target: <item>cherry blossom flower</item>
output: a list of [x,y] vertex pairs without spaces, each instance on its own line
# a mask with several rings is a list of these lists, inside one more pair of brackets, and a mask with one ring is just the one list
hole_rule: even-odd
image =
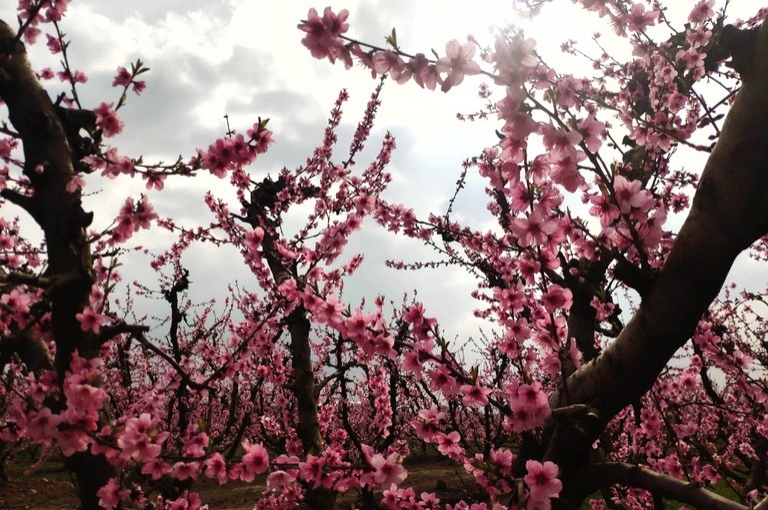
[[123,122],[117,115],[111,104],[103,102],[97,107],[93,111],[96,116],[96,124],[102,131],[105,137],[111,137],[121,132],[123,128]]
[[216,478],[220,485],[226,484],[228,480],[227,467],[226,462],[223,456],[220,453],[216,452],[204,462],[205,470],[204,472],[206,477],[211,478]]
[[372,477],[376,484],[381,487],[389,487],[392,485],[398,485],[406,479],[407,475],[407,471],[398,462],[397,454],[392,454],[385,458],[382,454],[374,454],[369,461],[374,470]]
[[141,469],[141,473],[150,476],[153,480],[157,480],[168,474],[172,471],[171,466],[166,463],[158,458],[143,463]]
[[305,47],[309,49],[313,57],[320,59],[327,58],[333,63],[336,58],[342,58],[347,66],[351,68],[351,57],[348,50],[344,48],[343,41],[339,36],[348,30],[349,25],[345,22],[349,15],[348,10],[344,9],[337,14],[333,13],[330,7],[326,7],[321,19],[314,8],[310,8],[307,20],[298,25],[299,29],[307,33],[301,42]]
[[599,218],[601,226],[604,228],[609,226],[620,214],[619,208],[612,203],[606,195],[602,194],[597,194],[590,197],[590,201],[593,205],[589,210],[590,214]]
[[435,90],[437,84],[442,84],[442,79],[435,64],[430,63],[423,53],[417,53],[414,57],[410,59],[407,65],[411,69],[411,73],[414,80],[420,87],[429,89],[430,90]]
[[438,446],[438,450],[445,455],[451,456],[454,455],[461,455],[464,451],[459,442],[461,438],[460,434],[456,431],[453,431],[448,434],[438,433],[435,436],[435,441]]
[[254,253],[258,251],[260,247],[264,237],[264,231],[261,227],[257,227],[254,229],[250,230],[245,234],[243,243],[250,251]]
[[479,387],[481,386],[465,384],[460,386],[460,391],[463,395],[463,400],[466,405],[470,406],[475,405],[484,406],[488,404],[488,396],[491,392],[491,390],[487,388]]
[[449,41],[446,45],[446,56],[439,59],[436,65],[438,71],[442,73],[448,73],[448,77],[444,78],[441,90],[445,93],[452,87],[460,84],[463,80],[465,75],[473,75],[481,72],[479,65],[472,60],[476,50],[475,44],[470,42],[461,45],[457,39]]
[[[373,57],[373,67],[376,72],[380,74],[384,74],[389,73],[390,77],[396,81],[400,82],[400,78],[406,69],[406,64],[397,54],[392,51],[377,52]],[[410,70],[409,70],[406,79],[410,76]]]
[[132,76],[130,72],[124,67],[120,66],[117,70],[117,74],[114,79],[112,83],[112,87],[121,86],[128,86],[132,80]]
[[437,369],[429,370],[427,375],[430,377],[433,387],[441,391],[446,396],[454,395],[458,391],[459,385],[455,377],[450,374],[450,370],[442,364]]
[[28,437],[32,440],[42,444],[50,445],[52,438],[55,438],[57,434],[57,426],[61,420],[60,415],[53,415],[49,407],[44,407],[36,413],[31,413],[27,422],[26,433]]
[[299,462],[299,473],[302,480],[312,483],[314,488],[316,488],[320,486],[324,477],[323,468],[324,463],[322,459],[312,455],[308,455],[305,462]]
[[688,17],[689,21],[694,24],[699,24],[704,22],[714,16],[714,12],[712,8],[714,5],[714,0],[701,0],[695,4]]
[[515,38],[510,42],[504,37],[497,37],[495,44],[495,51],[490,58],[498,74],[494,79],[497,84],[509,86],[517,91],[525,79],[532,74],[539,64],[534,52],[536,42],[532,39]]
[[46,34],[47,40],[47,45],[49,50],[52,54],[61,53],[62,49],[61,41],[56,37]]
[[629,29],[633,31],[640,31],[645,29],[645,28],[654,24],[658,13],[654,11],[645,12],[645,6],[641,3],[634,3],[630,9],[630,11],[626,16],[625,21]]
[[269,457],[264,447],[259,444],[251,444],[248,440],[244,440],[242,445],[246,452],[241,461],[242,469],[240,479],[247,482],[252,482],[256,474],[260,474],[266,472],[269,466]]
[[269,474],[266,483],[269,490],[277,490],[284,489],[296,484],[296,477],[283,470],[276,470]]
[[556,310],[561,309],[568,310],[572,303],[572,292],[568,289],[556,284],[552,284],[547,288],[547,292],[542,297],[542,302],[546,310],[550,313],[554,313]]
[[110,478],[106,485],[105,485],[98,490],[97,495],[99,498],[99,505],[106,510],[111,510],[118,507],[122,499],[126,498],[130,494],[130,490],[126,489],[120,489],[115,478]]
[[81,313],[76,314],[76,318],[80,323],[80,327],[82,331],[91,331],[95,334],[99,334],[100,327],[108,321],[108,317],[94,312],[90,307],[85,307]]
[[541,503],[547,505],[550,498],[557,498],[563,487],[562,482],[557,478],[558,470],[557,465],[549,461],[542,463],[535,460],[527,460],[526,465],[527,473],[523,480],[529,489],[531,502],[535,508]]
[[540,208],[536,208],[525,218],[517,218],[511,222],[510,227],[516,238],[518,243],[521,247],[536,246],[536,245],[545,244],[549,236],[555,233],[560,228],[557,219],[546,217]]
[[589,151],[596,153],[602,145],[602,140],[606,126],[605,123],[597,121],[594,115],[590,114],[587,118],[580,121],[578,125],[581,134],[582,134],[584,143]]
[[653,198],[649,191],[644,189],[642,182],[635,180],[629,181],[621,175],[617,175],[614,180],[614,194],[618,203],[619,209],[622,214],[627,214],[633,209],[645,210],[653,204]]

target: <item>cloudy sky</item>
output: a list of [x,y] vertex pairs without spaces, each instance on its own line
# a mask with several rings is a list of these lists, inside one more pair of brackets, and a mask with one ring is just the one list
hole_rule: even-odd
[[[340,156],[376,83],[366,71],[314,60],[300,42],[303,34],[295,27],[311,6],[321,11],[326,5],[304,0],[275,1],[271,0],[73,0],[62,26],[71,44],[69,51],[73,67],[87,73],[90,81],[78,90],[85,107],[118,100],[117,90],[110,87],[116,69],[140,58],[152,70],[143,76],[149,86],[140,97],[132,96],[121,114],[126,126],[123,133],[111,141],[123,154],[151,161],[174,161],[179,154],[187,158],[226,132],[224,113],[228,114],[233,129],[245,131],[260,117],[269,119],[277,144],[251,168],[255,179],[302,164],[321,138],[327,114],[342,87],[351,93],[339,143]],[[481,105],[476,89],[483,80],[475,76],[447,94],[422,90],[413,84],[386,84],[371,150],[387,129],[398,139],[390,171],[396,176],[387,198],[409,204],[420,214],[443,211],[461,169],[461,162],[495,141],[496,122],[463,123],[456,120],[456,112],[475,112]],[[335,11],[349,9],[350,36],[379,45],[394,26],[405,51],[429,53],[431,47],[443,54],[446,41],[471,35],[490,44],[489,27],[515,21],[510,0],[457,1],[449,0],[352,0],[332,5]],[[347,302],[382,291],[396,300],[414,285],[434,315],[440,317],[449,336],[470,334],[475,329],[465,296],[472,281],[457,271],[420,274],[398,273],[383,268],[384,259],[401,258],[409,261],[429,259],[429,252],[406,240],[397,239],[374,227],[357,237],[350,249],[365,252],[367,261],[350,290]],[[586,39],[597,30],[607,34],[611,30],[573,8],[570,1],[559,0],[527,29],[551,64],[563,61],[557,47],[565,38]],[[165,192],[148,194],[159,213],[176,217],[180,223],[192,225],[211,220],[201,198],[207,189],[226,197],[228,185],[214,178],[168,179]],[[185,263],[191,267],[194,298],[226,294],[226,285],[236,280],[248,286],[248,275],[240,271],[239,255],[203,246],[190,253]],[[90,180],[88,192],[99,191],[85,203],[104,222],[113,217],[126,196],[144,191],[142,182]],[[460,204],[460,215],[470,221],[482,221],[485,202],[480,181],[475,180]],[[31,52],[34,67],[56,66],[57,58],[49,56],[42,45]],[[127,279],[147,277],[143,258],[124,266]],[[170,240],[155,236],[136,239],[153,252],[163,249]],[[14,24],[15,15],[11,0],[0,3],[0,18]],[[752,14],[749,0],[735,0],[732,7],[733,13]],[[561,62],[573,71],[584,63]],[[695,2],[674,2],[689,7]]]

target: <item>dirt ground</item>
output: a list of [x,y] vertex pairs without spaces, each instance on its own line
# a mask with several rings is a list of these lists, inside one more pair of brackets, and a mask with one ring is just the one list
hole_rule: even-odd
[[[68,477],[60,463],[51,462],[26,477],[23,473],[23,466],[10,466],[11,483],[0,484],[0,510],[73,510],[77,508],[77,499]],[[429,457],[405,463],[410,474],[403,486],[412,486],[418,495],[423,491],[436,493],[443,503],[454,503],[462,499],[469,501],[478,501],[479,497],[476,486],[469,475],[464,472],[461,468],[444,459]],[[214,482],[206,481],[195,485],[193,489],[200,493],[203,502],[209,505],[210,510],[251,510],[259,497],[264,485],[240,483],[230,483],[222,487]],[[357,508],[355,502],[356,494],[350,493],[340,499],[340,508],[345,509]]]

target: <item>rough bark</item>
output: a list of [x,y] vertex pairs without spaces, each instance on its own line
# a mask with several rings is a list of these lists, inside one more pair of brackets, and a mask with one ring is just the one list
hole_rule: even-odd
[[[325,448],[320,431],[317,402],[318,396],[313,368],[310,336],[311,324],[308,318],[306,309],[302,306],[298,306],[284,319],[290,336],[290,350],[293,382],[291,388],[296,399],[298,420],[295,427],[297,435],[301,441],[305,455],[319,456]],[[275,200],[273,187],[281,184],[266,180],[253,191],[254,197],[260,194],[267,195],[252,199],[252,203],[246,204],[249,210],[247,220],[254,228],[267,226],[269,222],[265,208],[270,206],[270,200]],[[283,263],[275,245],[276,237],[266,230],[262,245],[264,255],[277,286],[288,278],[295,278]],[[336,492],[322,487],[307,487],[305,494],[305,501],[309,508],[321,510],[333,510],[337,509]]]
[[[590,446],[606,423],[625,407],[638,400],[652,385],[673,354],[690,338],[702,316],[719,292],[736,257],[745,249],[768,232],[768,117],[768,29],[764,23],[757,36],[751,39],[755,46],[740,52],[740,70],[743,84],[724,123],[720,137],[707,162],[688,217],[663,268],[636,313],[613,343],[596,359],[569,377],[550,402],[553,409],[576,404],[586,404],[596,409],[602,423],[587,434],[578,435],[564,424],[558,424],[550,442],[547,457],[559,463],[566,487],[562,496],[573,504],[587,495],[590,488],[568,483],[588,461]],[[745,63],[744,55],[752,58]]]
[[[24,156],[24,174],[30,181],[34,193],[31,197],[3,189],[2,197],[21,207],[33,218],[43,231],[47,252],[48,269],[45,276],[56,283],[46,290],[51,306],[52,331],[57,345],[55,365],[61,383],[75,351],[87,358],[98,355],[99,341],[93,334],[82,332],[75,316],[88,304],[88,298],[93,280],[92,259],[84,228],[85,219],[90,217],[82,210],[79,192],[69,193],[65,187],[74,175],[71,152],[62,123],[50,98],[39,83],[28,61],[25,48],[9,25],[0,20],[0,97],[7,105],[10,121],[22,139]],[[82,507],[87,510],[99,508],[96,492],[112,475],[113,471],[103,456],[95,456],[87,452],[68,458],[65,463],[75,477]],[[42,166],[43,172],[34,171]]]

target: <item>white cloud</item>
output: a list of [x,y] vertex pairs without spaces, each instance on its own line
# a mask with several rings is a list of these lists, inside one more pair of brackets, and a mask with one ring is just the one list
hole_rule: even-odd
[[[260,117],[270,117],[278,144],[251,169],[255,179],[302,163],[322,137],[325,119],[341,87],[351,93],[340,138],[348,140],[375,85],[368,72],[314,60],[300,42],[303,34],[295,27],[313,5],[320,10],[326,5],[306,0],[279,2],[272,0],[134,0],[129,2],[74,0],[62,25],[71,40],[70,56],[74,66],[90,74],[90,82],[80,89],[86,108],[117,97],[110,85],[116,68],[140,58],[153,70],[145,76],[149,88],[139,97],[132,96],[122,113],[127,130],[113,141],[125,154],[170,162],[180,154],[187,158],[225,133],[224,113],[229,114],[233,128],[245,131]],[[469,77],[462,86],[446,94],[418,89],[415,85],[386,84],[375,133],[368,145],[368,154],[374,154],[384,130],[390,129],[399,141],[390,169],[396,176],[387,197],[413,207],[421,214],[442,212],[461,170],[461,162],[495,141],[496,122],[461,123],[455,120],[456,112],[472,112],[483,106],[476,93],[482,77]],[[404,51],[443,52],[446,41],[472,34],[489,44],[488,26],[501,25],[510,15],[511,0],[487,0],[472,3],[441,0],[353,0],[333,7],[350,9],[351,36],[383,45],[384,36],[395,26]],[[429,258],[429,252],[413,242],[398,240],[374,229],[354,241],[349,249],[368,252],[367,264],[349,289],[349,296],[371,296],[383,288],[394,300],[413,286],[445,322],[449,337],[453,331],[469,332],[472,322],[470,302],[458,299],[472,288],[472,280],[458,270],[412,275],[380,268],[385,258]],[[553,65],[563,63],[558,44],[568,37],[587,37],[596,30],[609,34],[611,28],[594,24],[594,17],[577,11],[570,2],[560,1],[526,30]],[[202,195],[208,188],[225,195],[228,185],[214,178],[191,181],[170,178],[163,193],[149,195],[159,211],[176,216],[191,224],[210,221],[210,215],[202,202]],[[86,201],[105,222],[125,196],[143,191],[143,183],[121,179],[96,185],[104,191]],[[216,252],[203,248],[190,259],[201,266],[193,270],[193,281],[226,294],[226,283],[249,276],[228,270],[218,276],[207,257],[218,257]],[[487,217],[481,183],[478,179],[463,199],[459,214],[479,223]],[[58,57],[50,57],[41,45],[31,51],[34,65],[57,65]],[[0,18],[13,21],[12,1],[0,7]],[[751,15],[749,2],[735,2],[732,7]],[[155,247],[171,240],[157,237],[145,239]],[[571,72],[582,71],[584,66],[569,59]]]

